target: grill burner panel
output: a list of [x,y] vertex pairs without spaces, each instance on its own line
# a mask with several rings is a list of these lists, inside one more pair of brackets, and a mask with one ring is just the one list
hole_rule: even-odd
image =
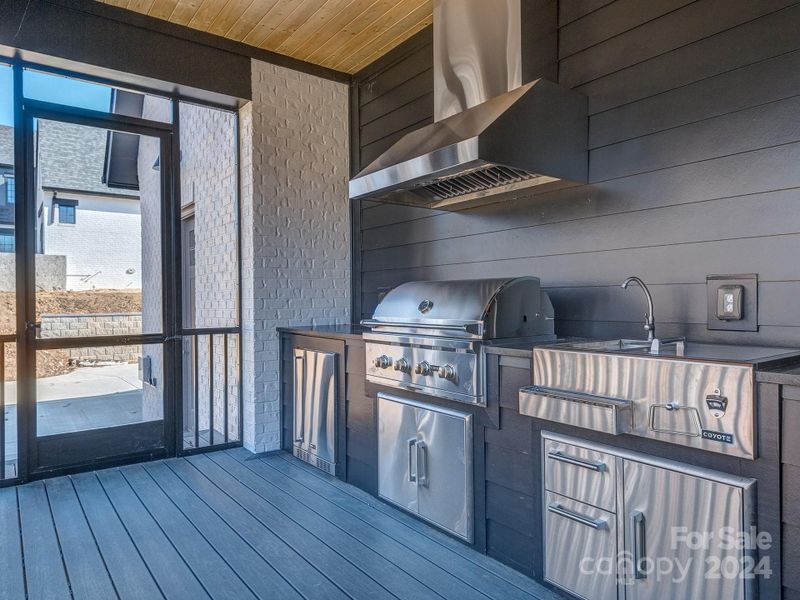
[[364,335],[366,350],[366,377],[371,382],[465,403],[479,405],[486,405],[485,358],[484,344],[488,341],[508,340],[537,342],[554,341],[553,312],[549,297],[540,288],[538,279],[531,277],[524,278],[414,282],[403,284],[388,293],[376,309],[373,318],[361,323],[372,328],[372,332]]

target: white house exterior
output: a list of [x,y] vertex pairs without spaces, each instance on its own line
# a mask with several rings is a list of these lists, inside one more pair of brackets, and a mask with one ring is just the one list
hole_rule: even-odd
[[37,252],[46,255],[66,256],[66,275],[65,288],[69,290],[112,289],[142,289],[142,239],[141,212],[138,191],[110,187],[103,182],[107,147],[107,135],[105,131],[73,124],[39,120],[37,131],[38,151]]

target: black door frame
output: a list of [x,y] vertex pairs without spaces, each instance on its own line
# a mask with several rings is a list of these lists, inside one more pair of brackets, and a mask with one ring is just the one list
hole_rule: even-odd
[[[174,253],[176,235],[173,194],[173,125],[124,116],[23,99],[21,105],[24,145],[23,178],[19,180],[25,196],[18,225],[18,251],[22,256],[21,282],[18,276],[19,313],[18,326],[22,325],[19,343],[18,385],[21,392],[18,402],[18,414],[25,433],[17,438],[24,443],[18,453],[23,471],[30,479],[93,466],[175,455],[175,415],[173,397],[180,384],[180,371],[175,369],[172,360],[177,330],[174,282],[180,282],[180,272],[176,273]],[[161,333],[149,335],[40,339],[36,338],[35,311],[35,245],[36,199],[34,123],[37,118],[146,136],[160,140],[162,326]],[[163,346],[163,420],[108,428],[40,437],[36,433],[36,351],[83,347],[93,345],[136,345],[155,344]]]
[[[33,284],[30,260],[25,260],[36,237],[28,226],[17,225],[16,278],[17,300],[17,323],[16,328],[18,389],[17,398],[17,477],[0,480],[0,487],[51,476],[147,460],[164,456],[181,456],[212,450],[241,446],[243,438],[243,416],[242,361],[239,355],[238,438],[230,442],[226,432],[224,442],[205,447],[185,448],[184,444],[182,404],[184,379],[183,370],[183,340],[212,335],[238,335],[241,352],[242,259],[241,212],[241,184],[238,167],[236,171],[238,284],[239,288],[236,327],[192,329],[184,326],[182,314],[182,271],[180,161],[180,103],[185,102],[232,113],[230,106],[164,93],[163,91],[29,62],[18,56],[9,59],[0,57],[0,63],[11,66],[13,71],[14,139],[14,171],[16,186],[16,224],[33,222],[26,198],[29,193],[26,172],[32,144],[24,124],[29,115],[63,120],[120,131],[149,135],[169,139],[168,147],[161,146],[163,168],[170,170],[162,180],[162,280],[171,284],[163,286],[163,334],[91,339],[100,345],[110,342],[116,345],[160,343],[164,350],[164,373],[172,375],[170,384],[164,386],[164,448],[158,452],[149,451],[104,459],[88,459],[67,467],[32,470],[30,452],[36,441],[29,438],[36,431],[33,426],[35,389],[35,349],[86,345],[86,338],[69,341],[65,339],[31,341],[27,326],[36,312],[27,286]],[[172,103],[171,123],[166,123],[24,99],[23,88],[23,72],[26,68],[170,99]],[[89,441],[88,447],[102,447],[104,441],[102,433]],[[239,162],[239,137],[237,128],[235,150]]]

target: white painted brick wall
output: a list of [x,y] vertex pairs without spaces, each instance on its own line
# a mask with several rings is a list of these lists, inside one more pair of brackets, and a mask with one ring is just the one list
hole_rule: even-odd
[[252,61],[253,101],[240,110],[240,160],[242,176],[243,305],[242,310],[243,339],[244,443],[251,451],[262,452],[279,448],[281,431],[279,386],[280,370],[278,326],[350,323],[350,261],[348,179],[348,93],[347,86],[258,61]]

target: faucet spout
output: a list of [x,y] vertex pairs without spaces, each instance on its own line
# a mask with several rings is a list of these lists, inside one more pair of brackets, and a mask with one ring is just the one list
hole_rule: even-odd
[[655,331],[654,308],[652,297],[648,288],[640,278],[635,276],[630,276],[621,285],[621,287],[626,290],[631,283],[636,283],[642,290],[646,297],[648,306],[648,311],[645,317],[645,323],[644,328],[647,332],[648,337],[648,341],[652,342],[655,338]]

